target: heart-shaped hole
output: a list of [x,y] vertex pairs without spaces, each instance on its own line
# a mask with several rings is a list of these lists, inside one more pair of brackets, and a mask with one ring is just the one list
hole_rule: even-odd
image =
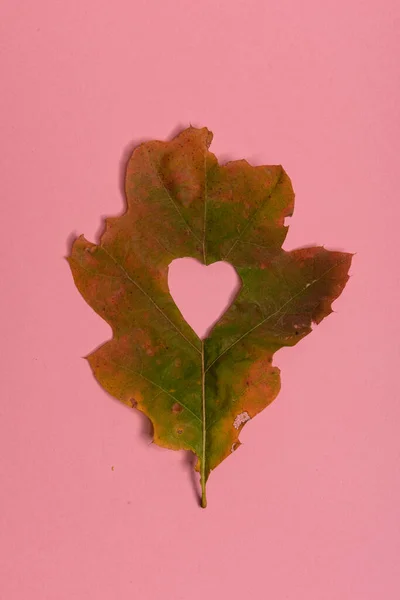
[[192,258],[180,258],[172,261],[169,266],[168,283],[171,295],[185,320],[202,340],[206,338],[215,324],[232,304],[241,286],[241,281],[234,268],[229,263],[221,261],[206,265]]

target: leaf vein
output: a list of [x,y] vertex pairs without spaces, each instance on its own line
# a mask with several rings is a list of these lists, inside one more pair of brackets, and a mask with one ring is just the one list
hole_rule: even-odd
[[254,222],[259,213],[264,207],[266,202],[268,201],[280,182],[282,178],[283,172],[282,168],[281,171],[277,179],[272,188],[268,193],[264,201],[261,201],[259,207],[255,210],[253,214],[241,231],[238,236],[233,243],[231,247],[222,260],[226,260],[229,255],[238,242],[242,240],[240,239],[247,230]]
[[230,350],[238,343],[246,337],[251,333],[284,309],[291,302],[303,293],[307,289],[318,282],[324,277],[331,271],[345,261],[341,261],[332,266],[319,277],[312,282],[307,284],[300,290],[290,298],[278,309],[260,322],[256,325],[251,328],[236,340],[215,358],[210,365],[206,368],[205,373],[225,354]]
[[124,365],[111,361],[116,367],[124,369],[142,378],[159,389],[170,397],[196,418],[200,422],[202,422],[199,416],[194,413],[189,407],[179,400],[173,395],[158,384],[144,375]]
[[152,160],[149,150],[146,147],[146,151],[149,161],[149,163],[156,175],[162,187],[168,198],[174,207],[176,211],[184,223],[187,229],[194,238],[199,242],[201,241],[191,228],[188,223],[184,216],[180,210],[179,207],[173,198],[165,184],[161,176],[157,167]]

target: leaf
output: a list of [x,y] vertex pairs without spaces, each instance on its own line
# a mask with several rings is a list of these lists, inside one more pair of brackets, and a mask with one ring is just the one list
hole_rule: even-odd
[[[280,389],[280,370],[272,364],[273,354],[280,348],[294,345],[311,332],[312,323],[318,323],[332,311],[331,304],[341,293],[347,281],[352,255],[315,246],[288,252],[281,249],[288,230],[283,220],[293,212],[294,196],[290,180],[281,166],[251,166],[244,160],[230,162],[222,167],[208,149],[212,139],[211,131],[189,127],[170,142],[153,141],[144,143],[135,149],[127,167],[126,180],[127,211],[121,216],[108,219],[99,246],[89,242],[82,236],[75,241],[68,259],[77,288],[91,307],[111,325],[114,337],[87,357],[96,378],[106,391],[126,404],[139,409],[151,419],[154,429],[154,442],[166,448],[189,450],[198,456],[197,467],[201,474],[202,506],[206,507],[206,482],[212,469],[239,447],[239,434],[244,424],[273,401]],[[193,257],[207,264],[222,260],[229,261],[236,269],[242,281],[242,287],[234,302],[206,339],[201,341],[184,320],[170,295],[167,280],[169,265],[173,258]]]

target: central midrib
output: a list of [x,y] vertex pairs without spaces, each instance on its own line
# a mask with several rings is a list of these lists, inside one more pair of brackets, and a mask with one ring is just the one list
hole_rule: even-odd
[[[205,371],[204,348],[204,340],[201,340],[201,367],[202,389],[202,447],[201,470],[201,505],[203,509],[207,506],[206,491],[206,400],[205,377],[206,373]],[[207,247],[206,243],[207,223],[207,150],[204,153],[204,207],[203,230],[203,256],[204,264],[207,265]]]
[[207,505],[206,492],[206,413],[205,390],[205,379],[204,356],[204,342],[202,339],[201,356],[202,387],[202,448],[201,471],[201,489],[202,493],[201,500],[201,505],[204,509]]

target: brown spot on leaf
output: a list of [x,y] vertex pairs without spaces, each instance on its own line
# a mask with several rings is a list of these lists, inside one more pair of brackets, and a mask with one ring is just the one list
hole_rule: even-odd
[[178,403],[174,403],[172,407],[172,412],[176,414],[177,414],[181,413],[183,409],[181,405]]

